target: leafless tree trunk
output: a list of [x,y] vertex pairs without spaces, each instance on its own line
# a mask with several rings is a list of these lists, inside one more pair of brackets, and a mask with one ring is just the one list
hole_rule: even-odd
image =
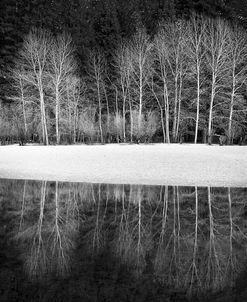
[[21,50],[19,53],[19,57],[20,63],[23,67],[24,72],[22,73],[22,77],[24,81],[25,81],[37,89],[39,93],[40,112],[41,118],[41,123],[43,143],[47,146],[49,143],[46,116],[46,110],[44,96],[44,86],[46,74],[45,73],[47,65],[48,56],[50,43],[51,39],[49,32],[42,30],[34,29],[25,37],[23,45]]
[[166,140],[166,135],[164,119],[164,109],[159,97],[158,92],[156,92],[154,81],[153,77],[151,83],[152,88],[152,92],[157,102],[159,109],[160,113],[160,117],[162,129],[163,137],[163,141],[165,144]]
[[179,130],[181,119],[181,109],[182,93],[183,83],[184,73],[186,72],[183,72],[184,68],[182,67],[181,66],[181,71],[179,77],[180,78],[179,83],[178,101],[178,111],[177,115],[176,130],[175,136],[176,142],[179,136]]
[[168,46],[168,50],[167,63],[171,72],[172,78],[173,76],[174,94],[173,114],[172,133],[172,138],[173,142],[177,142],[177,125],[179,124],[178,109],[179,104],[180,100],[179,95],[181,95],[180,89],[182,88],[182,82],[183,78],[182,73],[183,75],[184,47],[184,43],[186,24],[184,20],[179,20],[179,21],[167,23],[164,28],[165,32],[164,31],[165,36]]
[[60,142],[60,125],[61,105],[63,97],[66,87],[66,80],[74,75],[76,71],[77,67],[73,54],[74,52],[74,48],[72,44],[72,39],[70,35],[64,33],[52,39],[51,42],[49,56],[49,66],[50,64],[49,73],[49,77],[51,80],[52,86],[52,90],[55,100],[55,119],[56,139],[56,143],[59,144]]
[[209,107],[208,128],[208,143],[211,145],[212,133],[213,109],[215,104],[215,100],[217,95],[222,87],[222,83],[225,76],[228,68],[227,63],[227,58],[229,37],[229,33],[227,25],[225,21],[219,18],[214,20],[212,19],[208,19],[207,26],[205,43],[204,43],[207,50],[207,62],[211,75],[211,87]]
[[[126,105],[130,89],[132,72],[132,68],[131,55],[130,45],[126,42],[122,42],[116,54],[115,61],[116,66],[118,73],[118,78],[121,89],[122,98],[123,102],[122,104],[123,126],[123,137],[124,143],[126,140]],[[131,113],[131,107],[130,109],[130,115]]]
[[142,114],[144,105],[146,90],[148,86],[148,82],[150,78],[151,60],[150,52],[152,48],[152,45],[147,35],[143,29],[139,29],[139,31],[135,34],[130,42],[129,47],[130,47],[129,56],[131,60],[132,79],[133,83],[132,87],[134,95],[138,96],[138,125],[139,131],[138,136],[142,135],[141,134]]
[[132,144],[133,140],[133,111],[131,99],[129,91],[128,93],[128,100],[129,104],[130,120],[130,141]]
[[22,112],[24,128],[25,137],[26,137],[28,132],[27,119],[27,108],[25,92],[26,92],[25,81],[24,81],[22,72],[23,66],[18,66],[18,63],[11,72],[12,77],[13,81],[13,87],[16,92],[16,94],[15,96],[11,96],[11,99],[15,100],[17,102],[18,112],[19,110]]
[[154,41],[156,58],[157,62],[157,75],[160,80],[161,84],[157,84],[156,93],[156,101],[159,95],[163,96],[162,97],[162,101],[163,105],[161,106],[160,100],[158,103],[160,108],[163,116],[163,109],[165,114],[165,131],[162,132],[166,134],[165,141],[166,143],[170,143],[170,132],[169,128],[170,122],[170,107],[169,92],[168,88],[169,84],[169,63],[168,65],[169,57],[169,49],[167,44],[166,35],[166,29],[161,27]]
[[231,86],[230,98],[229,111],[229,116],[228,129],[227,134],[228,144],[231,144],[233,139],[232,133],[232,129],[234,110],[234,106],[237,105],[237,101],[241,88],[245,82],[247,78],[247,68],[245,63],[247,58],[247,36],[243,28],[236,26],[229,29],[230,34],[229,47],[228,58],[231,71],[230,70]]
[[102,96],[104,84],[104,80],[106,64],[105,59],[102,54],[98,51],[96,51],[91,55],[89,65],[90,71],[90,75],[96,88],[96,92],[98,104],[98,117],[99,127],[101,142],[102,143],[104,142],[102,124]]
[[107,92],[105,82],[103,86],[103,87],[105,99],[106,101],[107,117],[107,133],[110,133],[110,113],[109,102]]
[[191,63],[192,67],[190,71],[195,78],[197,95],[196,98],[196,118],[195,133],[194,142],[196,145],[198,138],[198,134],[200,114],[200,98],[202,81],[201,78],[202,69],[204,61],[205,54],[204,47],[204,36],[206,28],[206,23],[204,17],[195,15],[194,14],[188,22],[187,31],[187,52],[186,52],[189,60]]

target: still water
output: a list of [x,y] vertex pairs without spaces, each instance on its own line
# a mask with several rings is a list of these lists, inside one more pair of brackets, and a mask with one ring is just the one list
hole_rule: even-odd
[[182,187],[92,184],[20,180],[0,180],[0,301],[125,301],[247,301],[247,188]]

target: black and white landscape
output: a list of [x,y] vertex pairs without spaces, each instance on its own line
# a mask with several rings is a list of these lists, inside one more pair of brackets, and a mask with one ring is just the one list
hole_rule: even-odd
[[242,0],[171,0],[46,0],[0,0],[0,302],[24,301],[164,301],[247,301],[247,250],[247,4]]

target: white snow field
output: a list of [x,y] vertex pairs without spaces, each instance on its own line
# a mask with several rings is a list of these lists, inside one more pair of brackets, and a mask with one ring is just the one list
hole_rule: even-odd
[[132,145],[122,144],[118,145],[111,144],[109,145],[83,145],[61,146],[20,146],[16,145],[4,146],[0,146],[0,178],[48,180],[79,182],[107,183],[120,184],[139,184],[162,185],[201,186],[226,186],[247,187],[247,146],[232,146],[177,144],[169,144]]

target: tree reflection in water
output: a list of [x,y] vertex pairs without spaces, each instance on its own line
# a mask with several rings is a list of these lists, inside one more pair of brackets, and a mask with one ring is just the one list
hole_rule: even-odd
[[[20,213],[20,222],[18,231],[15,236],[23,250],[23,257],[25,269],[31,278],[35,277],[42,278],[54,272],[58,275],[64,275],[69,273],[69,265],[71,253],[75,244],[75,238],[79,228],[79,209],[77,203],[77,199],[73,198],[73,192],[70,187],[61,189],[58,182],[52,183],[48,183],[45,181],[35,184],[32,182],[30,191],[28,191],[27,180],[24,184],[22,203]],[[40,196],[39,201],[33,196]]]
[[145,273],[155,282],[159,282],[172,290],[187,294],[188,296],[201,295],[208,292],[216,292],[233,286],[238,275],[245,268],[247,241],[247,226],[245,217],[247,193],[246,189],[153,186],[88,184],[70,183],[22,181],[13,184],[12,190],[18,186],[12,207],[15,219],[14,237],[20,248],[25,270],[31,279],[49,278],[51,275],[68,276],[72,273],[72,268],[80,256],[77,252],[78,246],[83,247],[84,253],[83,257],[88,256],[92,258],[102,254],[107,254],[109,258],[117,259],[119,267],[123,265],[128,268],[134,278],[141,278]]

